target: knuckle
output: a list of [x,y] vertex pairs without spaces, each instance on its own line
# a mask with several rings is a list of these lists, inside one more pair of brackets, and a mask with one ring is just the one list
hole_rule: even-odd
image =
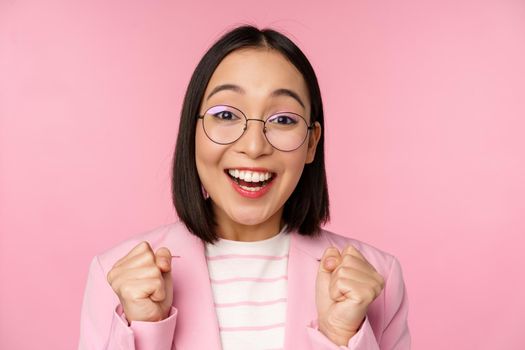
[[359,260],[358,258],[350,254],[345,254],[343,257],[343,264],[347,265],[348,266],[357,265],[357,264]]
[[371,303],[376,297],[376,293],[374,289],[372,288],[368,289],[362,294],[364,294],[363,297],[366,303]]
[[376,286],[374,289],[375,294],[375,298],[376,298],[380,295],[382,291],[382,287],[380,286]]
[[141,257],[141,260],[147,265],[154,265],[155,263],[155,259],[154,255],[150,251],[145,251]]
[[143,241],[141,242],[131,249],[131,251],[127,254],[130,255],[131,255],[135,253],[141,253],[147,251],[148,249],[149,244],[145,241]]
[[348,243],[345,245],[344,251],[345,250],[351,250],[353,247],[354,246]]
[[346,253],[351,255],[356,254],[354,253],[358,251],[357,250],[352,244],[348,244],[348,246],[347,244],[344,250]]
[[349,276],[350,272],[350,268],[346,266],[340,266],[337,272],[337,276],[342,278],[343,277]]
[[147,241],[143,241],[141,242],[137,245],[137,246],[139,250],[144,251],[148,250],[149,246],[149,243]]
[[133,250],[138,253],[143,253],[150,252],[151,250],[151,248],[148,242],[147,241],[143,241],[139,243]]
[[377,295],[375,290],[372,288],[370,289],[368,289],[366,295],[366,300],[369,304],[370,303],[375,299]]
[[348,265],[349,261],[347,255],[345,254],[346,255],[342,255],[340,261],[340,266],[343,266]]
[[385,286],[385,282],[386,284],[384,277],[380,274],[378,272],[377,276],[378,275],[379,284],[382,290]]
[[342,275],[342,271],[344,267],[343,265],[338,265],[332,273],[332,278],[340,278]]
[[114,278],[114,269],[112,269],[107,273],[106,278],[107,282],[111,285]]
[[119,278],[120,274],[120,269],[116,267],[114,267],[107,273],[106,278],[109,284],[111,285],[115,284],[115,281]]
[[161,278],[162,274],[160,270],[160,269],[155,266],[154,266],[149,269],[149,274],[152,278],[159,279]]

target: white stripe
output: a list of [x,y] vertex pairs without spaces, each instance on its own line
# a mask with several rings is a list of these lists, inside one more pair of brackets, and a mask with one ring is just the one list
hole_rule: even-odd
[[255,301],[262,301],[273,300],[287,297],[287,280],[280,280],[272,283],[237,282],[239,283],[215,285],[212,287],[215,303],[229,303],[248,300]]
[[228,279],[238,277],[276,278],[274,277],[279,277],[286,273],[286,268],[288,260],[288,259],[281,260],[246,260],[241,262],[237,260],[224,260],[208,261],[208,268],[210,277],[215,280]]
[[223,349],[232,350],[262,349],[271,348],[279,348],[283,346],[285,328],[281,327],[263,331],[254,331],[232,332],[222,332],[220,333],[223,346]]
[[[244,242],[221,240],[215,244],[206,244],[206,255],[212,258],[207,261],[209,274],[220,331],[223,350],[267,349],[282,349],[284,342],[284,327],[286,320],[287,298],[287,272],[290,235],[282,233],[267,240],[251,242]],[[251,258],[241,258],[243,254],[250,254]],[[279,259],[269,259],[268,256],[284,257]],[[265,256],[258,259],[255,255]]]
[[261,326],[281,323],[285,322],[286,314],[286,303],[279,303],[262,307],[244,306],[240,306],[224,308],[216,308],[218,321],[221,327],[257,326]]

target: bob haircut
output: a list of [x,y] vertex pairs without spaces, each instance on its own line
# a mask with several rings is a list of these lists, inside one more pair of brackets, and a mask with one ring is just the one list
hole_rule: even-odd
[[[250,25],[242,25],[231,30],[222,36],[205,54],[201,59],[191,77],[183,102],[177,140],[173,160],[171,180],[172,200],[179,218],[186,226],[190,232],[208,243],[214,243],[219,237],[215,231],[216,223],[211,204],[211,198],[205,198],[196,165],[195,152],[195,139],[197,120],[203,96],[209,81],[217,66],[227,55],[235,50],[245,48],[265,48],[277,50],[295,66],[303,76],[308,88],[311,106],[310,123],[319,122],[324,132],[322,101],[317,78],[310,63],[302,51],[288,38],[277,31],[267,28],[262,30]],[[324,159],[324,133],[322,131],[313,162],[305,165],[298,184],[284,205],[282,220],[288,225],[288,230],[297,230],[301,235],[312,236],[319,234],[321,225],[329,220],[329,201]]]

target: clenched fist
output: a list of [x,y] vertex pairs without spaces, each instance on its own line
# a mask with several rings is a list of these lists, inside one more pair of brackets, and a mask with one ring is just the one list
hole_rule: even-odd
[[327,248],[321,260],[316,282],[316,300],[318,315],[318,329],[336,344],[346,346],[349,340],[360,328],[365,318],[367,309],[370,304],[381,292],[384,287],[384,279],[354,246],[349,245],[340,253],[336,247]]
[[165,247],[160,248],[154,253],[149,243],[144,241],[137,245],[125,256],[116,262],[107,275],[107,280],[119,298],[125,315],[128,322],[135,321],[149,321],[153,322],[162,320],[168,317],[172,303],[173,295],[173,288],[171,274],[171,252]]

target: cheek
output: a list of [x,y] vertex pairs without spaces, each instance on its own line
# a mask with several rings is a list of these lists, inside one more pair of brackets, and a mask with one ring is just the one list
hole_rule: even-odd
[[211,160],[210,158],[210,153],[205,150],[208,148],[206,137],[201,129],[198,125],[197,127],[195,141],[195,154],[197,170],[202,182],[204,176],[206,173],[204,170],[207,164],[209,164]]
[[195,154],[197,170],[202,182],[204,180],[208,177],[213,176],[212,173],[219,163],[223,152],[223,150],[220,145],[217,145],[211,142],[204,133],[201,128],[197,127],[195,141]]
[[295,155],[286,158],[285,160],[287,177],[295,186],[299,180],[303,171],[305,165],[306,155],[306,150],[302,150],[301,152]]

